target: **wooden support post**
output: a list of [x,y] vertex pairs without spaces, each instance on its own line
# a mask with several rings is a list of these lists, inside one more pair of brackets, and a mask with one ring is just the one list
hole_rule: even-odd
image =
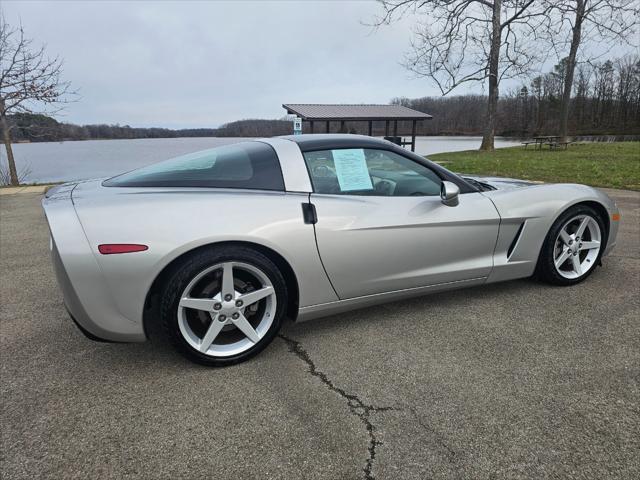
[[368,123],[368,135],[371,136],[372,136],[372,130],[373,132],[372,126],[372,122],[371,119]]
[[386,120],[385,127],[385,136],[389,136],[389,122],[390,124],[389,120]]
[[313,134],[314,132],[314,121],[311,120],[309,123],[310,123],[310,133]]
[[330,121],[327,120],[326,123],[326,133],[330,133]]
[[413,119],[412,124],[412,128],[411,147],[411,151],[414,152],[415,152],[416,135],[416,125],[417,121]]
[[345,122],[343,119],[340,124],[340,133],[345,133]]
[[398,123],[396,119],[394,122],[394,137],[398,137],[397,132]]

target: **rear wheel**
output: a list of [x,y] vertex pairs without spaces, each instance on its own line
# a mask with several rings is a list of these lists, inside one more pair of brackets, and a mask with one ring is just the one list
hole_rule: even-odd
[[279,330],[287,301],[287,293],[284,280],[279,270],[267,257],[256,251],[242,247],[221,247],[193,254],[176,268],[166,285],[161,299],[161,314],[164,330],[177,350],[192,360],[209,366],[222,366],[241,362],[258,353],[268,345]]
[[572,285],[580,282],[587,278],[594,270],[602,255],[605,229],[603,221],[596,211],[586,205],[579,205],[569,209],[558,218],[549,231],[542,249],[538,267],[539,278],[557,285]]

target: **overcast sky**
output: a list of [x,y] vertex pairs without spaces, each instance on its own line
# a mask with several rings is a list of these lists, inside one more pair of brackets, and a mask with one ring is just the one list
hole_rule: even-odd
[[[49,54],[58,54],[65,59],[65,78],[80,90],[81,100],[68,107],[60,120],[75,123],[119,123],[133,126],[194,127],[211,127],[242,118],[277,118],[284,115],[282,103],[387,103],[394,96],[420,97],[439,93],[428,80],[413,78],[398,62],[409,45],[411,18],[374,31],[361,23],[370,21],[380,9],[374,1],[329,1],[305,2],[283,1],[186,2],[134,1],[51,2],[2,0],[2,8],[6,21],[13,25],[21,21],[28,35],[37,41],[46,43]],[[479,94],[482,87],[473,86]]]

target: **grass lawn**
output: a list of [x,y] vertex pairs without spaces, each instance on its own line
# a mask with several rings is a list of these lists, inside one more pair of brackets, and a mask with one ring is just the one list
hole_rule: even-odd
[[430,155],[428,158],[441,164],[448,169],[457,173],[507,177],[548,182],[565,183],[579,183],[599,187],[605,187],[634,190],[640,190],[640,142],[619,142],[615,143],[582,143],[570,145],[567,150],[533,150],[531,144],[527,150],[522,147],[503,148],[490,152],[468,151],[445,153]]

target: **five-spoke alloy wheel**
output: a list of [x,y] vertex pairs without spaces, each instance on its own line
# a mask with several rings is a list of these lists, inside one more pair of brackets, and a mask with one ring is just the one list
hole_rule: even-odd
[[600,260],[603,249],[603,243],[605,228],[601,216],[589,206],[581,205],[569,209],[558,218],[551,228],[543,246],[538,265],[538,274],[545,280],[551,283],[562,285],[572,285],[585,279],[594,269]]
[[557,271],[561,276],[570,279],[578,278],[595,266],[595,261],[599,256],[601,241],[601,230],[596,219],[586,214],[571,218],[561,229],[556,240],[554,252],[554,260]]
[[267,257],[256,251],[242,247],[223,247],[215,249],[202,251],[190,257],[178,267],[165,288],[161,306],[161,313],[166,333],[180,352],[189,358],[208,365],[219,366],[236,363],[256,354],[271,341],[279,329],[287,299],[286,287],[280,271]]

